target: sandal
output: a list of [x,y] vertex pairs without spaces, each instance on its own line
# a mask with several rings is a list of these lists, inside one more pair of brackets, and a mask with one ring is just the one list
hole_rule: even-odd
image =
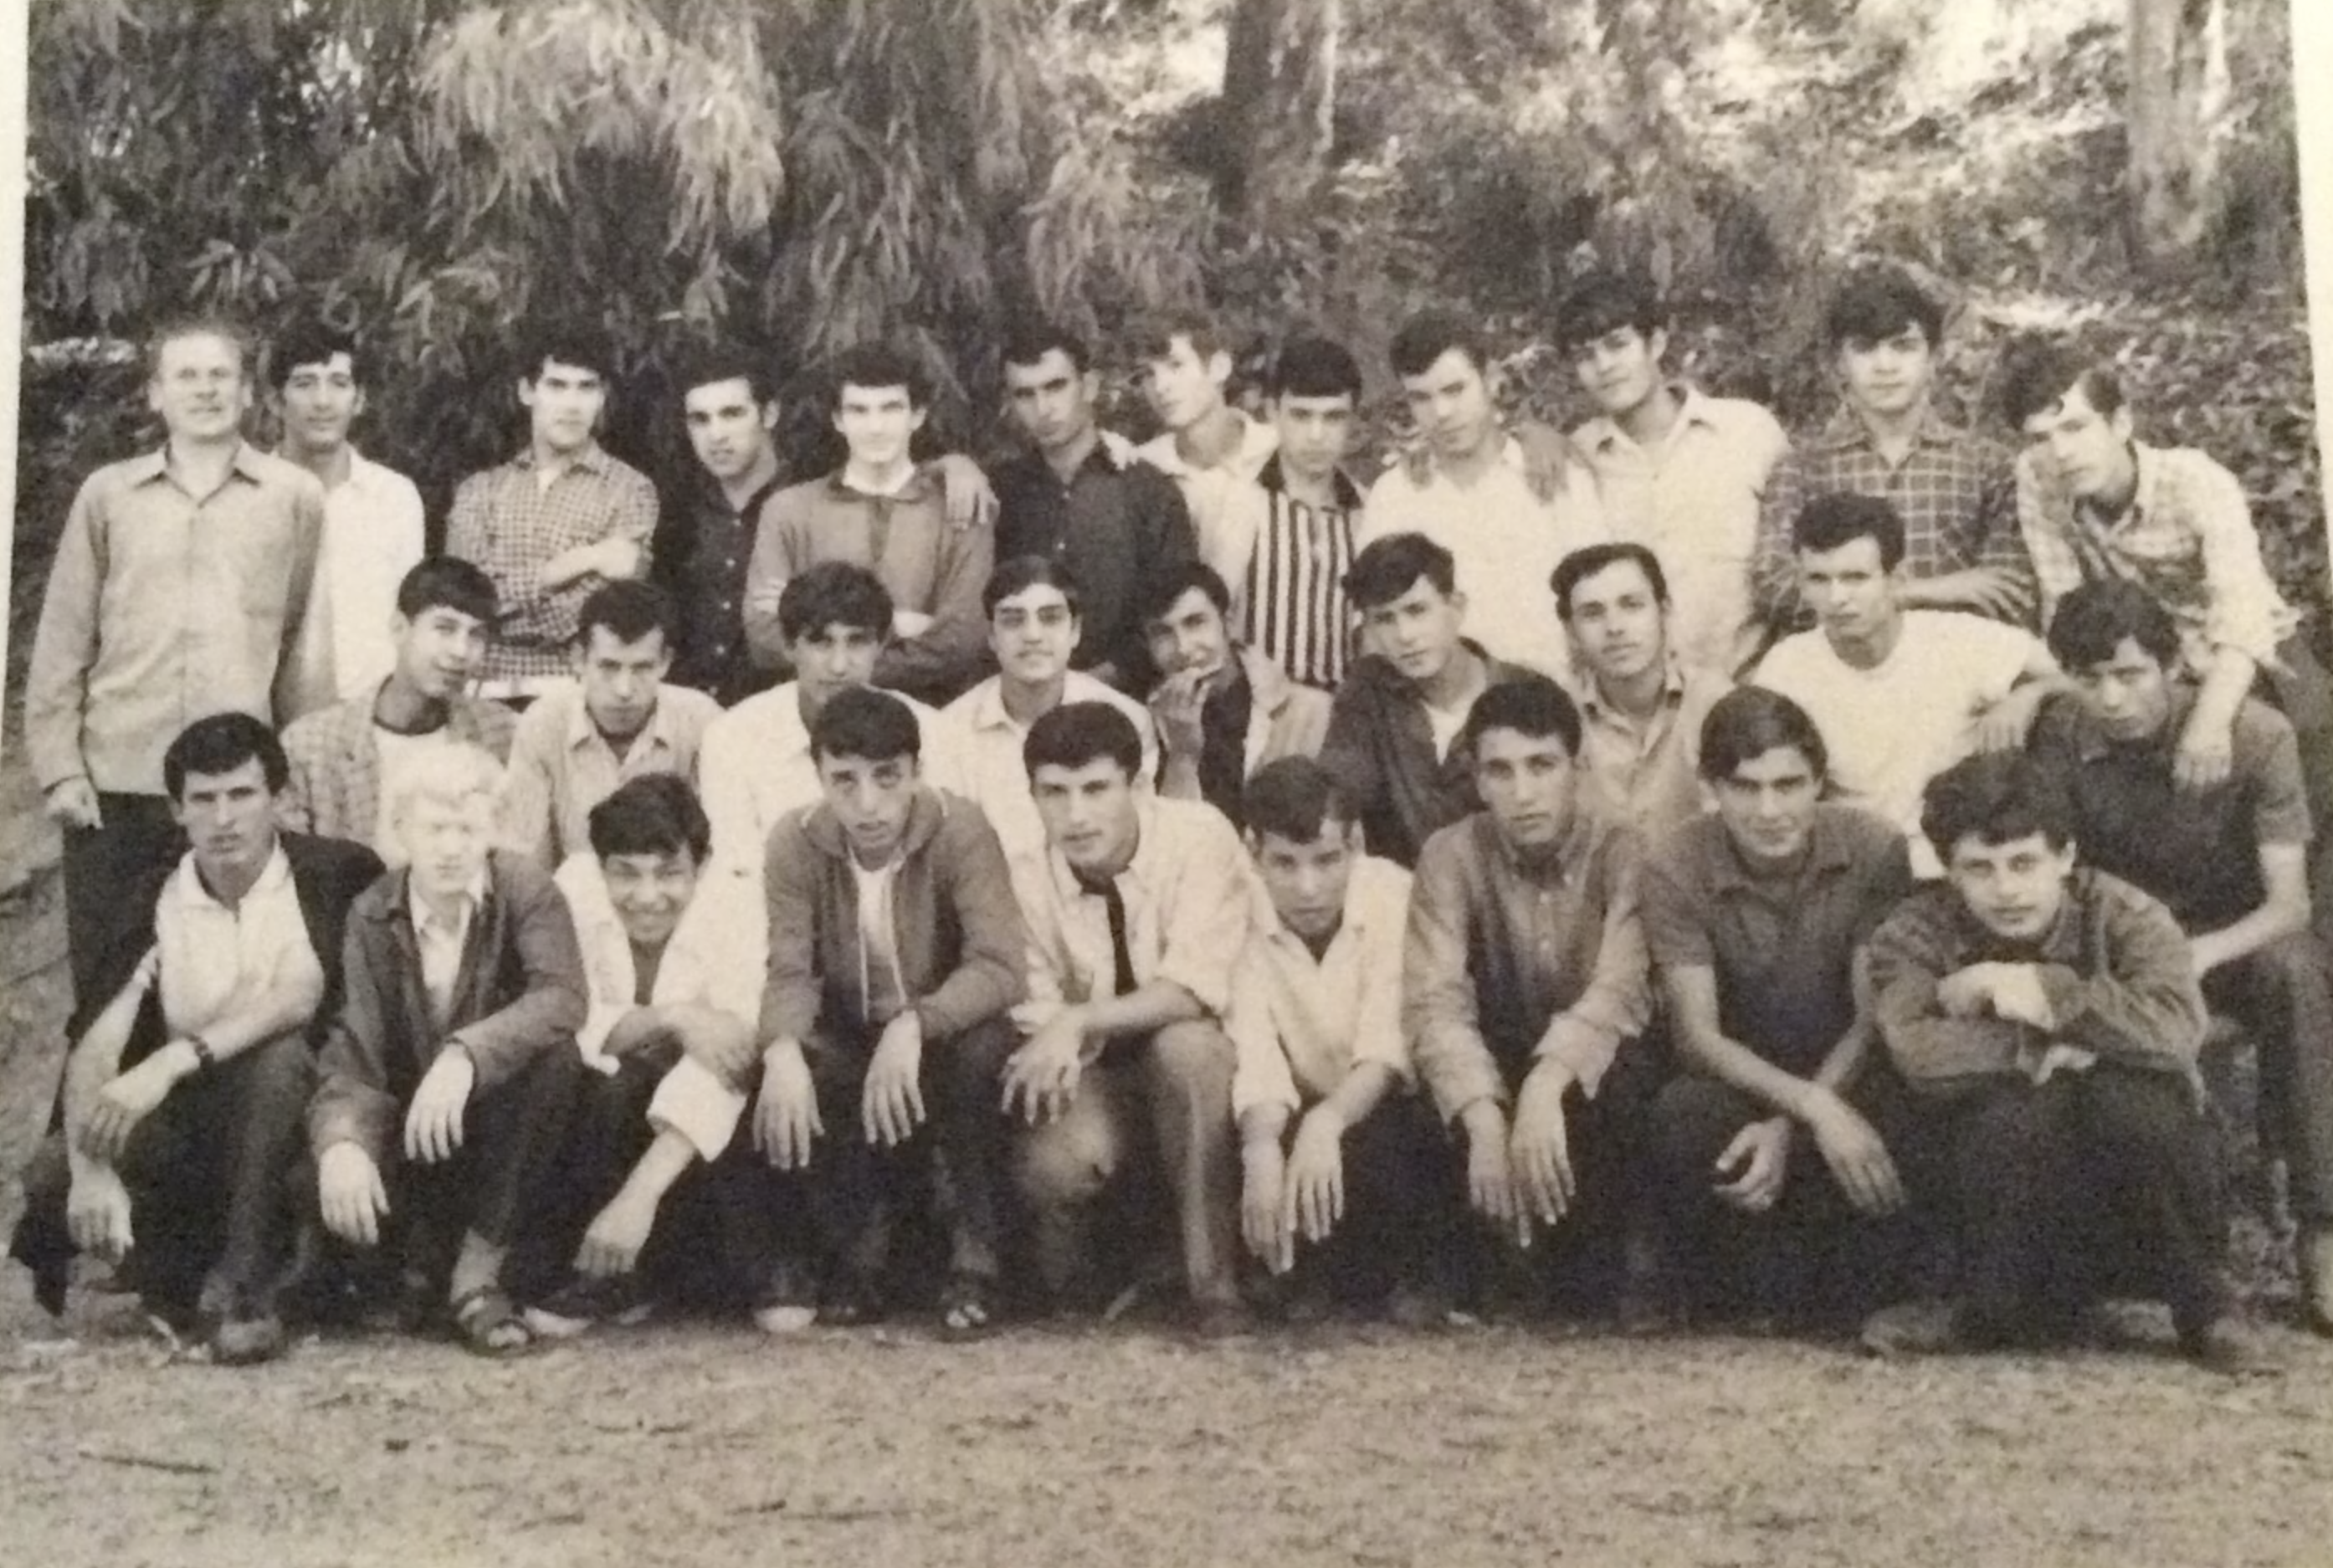
[[470,1290],[451,1303],[452,1322],[466,1350],[489,1359],[506,1359],[524,1353],[533,1346],[536,1336],[502,1286],[488,1284]]
[[995,1281],[988,1276],[959,1272],[949,1276],[940,1298],[942,1331],[946,1337],[962,1340],[982,1336],[995,1326],[996,1305],[994,1298]]

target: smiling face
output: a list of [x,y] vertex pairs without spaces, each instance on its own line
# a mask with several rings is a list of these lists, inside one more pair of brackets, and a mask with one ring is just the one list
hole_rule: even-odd
[[610,899],[630,943],[637,949],[654,951],[664,948],[696,894],[702,869],[689,849],[686,846],[671,852],[612,855],[602,858],[600,865]]
[[1220,351],[1202,356],[1186,336],[1178,334],[1169,339],[1166,355],[1144,360],[1139,381],[1148,404],[1163,425],[1170,431],[1186,430],[1224,406],[1224,390],[1233,368],[1229,355]]
[[1578,383],[1606,416],[1618,419],[1642,406],[1660,385],[1660,364],[1667,345],[1666,332],[1656,330],[1648,337],[1631,323],[1616,328],[1576,347],[1571,359]]
[[1069,669],[1080,636],[1080,621],[1061,588],[1040,582],[998,600],[991,615],[989,641],[1003,673],[1009,678],[1030,687],[1043,686],[1062,676]]
[[2127,745],[2152,741],[2165,730],[2173,707],[2174,684],[2163,664],[2134,638],[2125,637],[2108,659],[2076,669],[2070,673],[2085,706],[2110,740]]
[[1583,662],[1599,681],[1612,685],[1662,667],[1666,656],[1666,636],[1667,613],[1641,563],[1622,559],[1579,580],[1570,594],[1569,634]]
[[1147,624],[1145,633],[1151,659],[1166,674],[1188,674],[1205,678],[1224,669],[1230,659],[1230,640],[1223,614],[1204,590],[1195,586],[1186,589],[1164,614]]
[[1848,404],[1859,412],[1883,417],[1906,415],[1925,397],[1934,372],[1934,349],[1917,323],[1908,323],[1889,338],[1876,339],[1847,339],[1836,349],[1836,363]]
[[589,717],[600,732],[612,741],[626,741],[639,733],[655,712],[659,684],[672,663],[662,628],[655,628],[632,642],[622,642],[608,626],[592,625],[586,645],[576,655],[577,672]]
[[2073,846],[2054,849],[2044,834],[2035,832],[2003,844],[1991,844],[1974,835],[1964,836],[1954,845],[1946,862],[1946,875],[1954,890],[1977,922],[1996,937],[2021,943],[2038,940],[2051,929],[2064,903],[2067,881],[2076,863]]
[[836,815],[860,864],[873,867],[890,859],[904,839],[920,774],[917,758],[906,756],[878,760],[840,754],[819,757],[817,765],[824,799]]
[[2127,406],[2109,416],[2098,412],[2079,385],[2056,404],[2026,420],[2023,430],[2042,448],[2058,474],[2074,496],[2088,500],[2123,499],[2132,483],[2135,461],[2131,450],[2133,422]]
[[364,406],[364,396],[349,353],[335,351],[326,362],[293,365],[284,378],[280,397],[282,416],[286,436],[302,452],[319,455],[337,451],[346,443],[352,422]]
[[1369,607],[1363,613],[1364,626],[1372,647],[1390,661],[1406,679],[1421,684],[1438,678],[1461,646],[1464,598],[1462,593],[1443,594],[1431,579],[1422,575],[1406,592],[1387,603]]
[[1483,370],[1462,349],[1447,349],[1420,375],[1402,378],[1403,395],[1415,422],[1437,458],[1460,461],[1482,451],[1499,431],[1493,389]]
[[222,774],[188,773],[182,779],[180,795],[170,803],[173,818],[187,834],[201,878],[212,888],[245,888],[254,882],[276,845],[274,794],[267,786],[264,764],[254,757]]
[[1809,846],[1823,779],[1809,758],[1797,745],[1778,746],[1743,762],[1714,786],[1718,815],[1738,853],[1753,864],[1785,864],[1795,860]]
[[1291,932],[1307,941],[1320,941],[1336,932],[1341,922],[1351,875],[1361,851],[1359,827],[1330,819],[1324,821],[1318,836],[1300,843],[1278,834],[1249,836],[1258,875],[1278,916]]
[[833,424],[847,444],[851,460],[870,469],[888,468],[907,457],[912,438],[926,422],[926,411],[913,405],[907,386],[865,387],[846,383],[839,390]]
[[1073,768],[1049,763],[1037,767],[1031,779],[1032,793],[1048,837],[1074,872],[1096,877],[1113,876],[1129,864],[1139,841],[1139,822],[1132,779],[1114,759],[1099,758]]
[[148,406],[161,418],[170,437],[182,441],[223,442],[234,436],[249,405],[250,392],[239,344],[220,333],[191,330],[173,337],[160,346],[148,385]]
[[754,472],[769,451],[779,411],[775,402],[757,403],[749,379],[738,377],[690,388],[683,396],[684,421],[692,448],[700,464],[718,483],[733,483]]
[[1560,842],[1572,823],[1575,775],[1572,759],[1560,736],[1531,736],[1512,729],[1492,728],[1476,738],[1472,766],[1475,788],[1503,838],[1513,848],[1523,851],[1546,849]]
[[1003,370],[1009,412],[1015,423],[1042,453],[1051,454],[1072,448],[1092,434],[1099,390],[1099,376],[1079,370],[1066,351],[1053,348],[1032,365],[1006,364]]
[[409,620],[400,615],[392,617],[392,636],[398,650],[398,677],[426,701],[446,703],[466,692],[483,672],[488,651],[489,633],[486,624],[475,617],[448,606],[428,606]]
[[607,381],[598,370],[546,358],[532,379],[522,379],[518,385],[518,399],[530,411],[532,437],[537,445],[549,452],[567,456],[588,447],[608,399]]

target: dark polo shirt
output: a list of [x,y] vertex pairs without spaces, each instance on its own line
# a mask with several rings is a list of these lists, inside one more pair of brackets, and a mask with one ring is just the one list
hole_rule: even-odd
[[2077,697],[2059,696],[2046,704],[2029,742],[2029,751],[2062,777],[2076,805],[2077,841],[2082,860],[2136,885],[2166,904],[2189,932],[2214,931],[2243,917],[2265,901],[2258,855],[2263,844],[2305,845],[2313,835],[2296,737],[2288,719],[2257,700],[2245,699],[2232,727],[2232,770],[2226,781],[2202,794],[2180,789],[2174,782],[2175,753],[2197,693],[2193,684],[2180,684],[2162,730],[2146,742],[2120,742],[2111,740]]
[[1789,1073],[1810,1076],[1846,1032],[1853,1018],[1852,964],[1855,952],[1914,886],[1904,835],[1875,815],[1844,805],[1819,804],[1808,852],[1795,870],[1764,874],[1740,856],[1723,821],[1713,814],[1682,825],[1646,860],[1641,884],[1641,913],[1652,960],[1661,967],[1706,965],[1715,971],[1723,1034]]

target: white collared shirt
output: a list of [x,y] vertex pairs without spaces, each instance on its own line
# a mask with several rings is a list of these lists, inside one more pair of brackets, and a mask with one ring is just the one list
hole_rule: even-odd
[[425,548],[425,513],[420,495],[410,479],[350,449],[347,478],[326,490],[316,571],[302,641],[295,655],[301,711],[369,695],[392,672],[397,655],[390,626],[398,589],[406,573],[422,559]]
[[231,909],[205,888],[192,852],[184,856],[158,899],[157,916],[160,999],[166,1025],[174,1035],[198,1034],[235,1017],[249,1014],[277,995],[294,995],[310,1015],[322,1001],[325,978],[302,912],[287,855],[279,842],[254,884]]
[[439,914],[408,883],[407,890],[411,910],[423,981],[434,1019],[441,1028],[450,1014],[469,932],[487,893],[487,873],[484,869],[457,897],[455,913],[449,917]]
[[1178,451],[1175,432],[1167,431],[1136,448],[1136,454],[1176,481],[1190,515],[1200,559],[1215,564],[1226,558],[1231,550],[1226,536],[1228,516],[1235,497],[1253,488],[1264,464],[1279,450],[1276,427],[1234,409],[1241,427],[1240,440],[1222,462],[1204,468],[1193,464]]
[[504,799],[504,840],[511,848],[552,869],[571,855],[589,848],[589,813],[626,781],[653,773],[669,773],[695,781],[704,734],[723,712],[715,699],[701,692],[661,683],[651,714],[620,755],[591,720],[581,683],[564,680],[539,698],[520,719],[513,738]]
[[[948,777],[935,776],[927,765],[926,780],[971,799],[991,821],[1008,856],[1042,853],[1045,844],[1044,827],[1032,795],[1022,749],[1030,727],[1017,722],[1004,708],[1001,676],[992,676],[946,705],[936,716],[939,748],[954,769]],[[1085,672],[1072,671],[1065,676],[1062,702],[1105,702],[1128,716],[1143,740],[1143,761],[1138,789],[1147,791],[1156,781],[1158,749],[1151,715],[1146,707]]]
[[1293,1115],[1333,1092],[1355,1066],[1367,1061],[1383,1065],[1407,1082],[1413,1075],[1401,1023],[1401,971],[1411,876],[1391,862],[1362,856],[1354,864],[1340,926],[1320,958],[1272,911],[1268,898],[1259,902],[1254,936],[1243,950],[1234,974],[1226,1027],[1238,1056],[1231,1099],[1235,1118],[1253,1106],[1281,1104]]
[[1570,473],[1552,502],[1540,501],[1527,481],[1522,446],[1510,435],[1492,469],[1470,484],[1459,486],[1437,465],[1420,485],[1399,462],[1379,478],[1367,497],[1356,541],[1362,548],[1389,534],[1417,531],[1448,550],[1455,559],[1457,587],[1466,598],[1463,629],[1496,658],[1527,665],[1560,679],[1569,668],[1569,653],[1549,586],[1555,566],[1570,551],[1609,538],[1594,485],[1584,471]]

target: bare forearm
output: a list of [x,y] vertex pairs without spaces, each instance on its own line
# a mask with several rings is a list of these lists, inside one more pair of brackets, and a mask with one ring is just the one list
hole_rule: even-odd
[[1089,1046],[1098,1046],[1122,1036],[1149,1034],[1175,1024],[1195,1021],[1207,1017],[1205,1009],[1187,990],[1171,981],[1153,980],[1127,994],[1086,1003],[1080,1010],[1081,1031]]
[[2191,724],[2204,719],[2224,731],[2251,688],[2257,674],[2257,663],[2253,657],[2235,648],[2223,645],[2215,647],[2208,668],[2203,672],[2190,721]]
[[1392,1071],[1378,1062],[1360,1062],[1350,1068],[1334,1090],[1309,1114],[1315,1115],[1327,1114],[1333,1116],[1339,1128],[1351,1128],[1372,1114],[1393,1085],[1396,1077]]
[[73,1047],[67,1066],[63,1086],[63,1114],[70,1149],[77,1143],[80,1130],[85,1127],[99,1094],[119,1073],[120,1062],[148,990],[145,985],[135,979],[121,989],[95,1018]]
[[198,1031],[216,1061],[226,1061],[258,1045],[305,1026],[313,1017],[319,999],[302,986],[278,987],[259,998],[248,1011],[237,1013]]
[[2289,936],[2299,934],[2309,930],[2309,917],[2306,906],[2296,908],[2272,898],[2241,919],[2226,926],[2191,938],[2194,962],[2198,974],[2206,974],[2225,964],[2241,960]]
[[1722,1034],[1712,1031],[1692,1031],[1682,1037],[1687,1059],[1709,1076],[1756,1099],[1781,1114],[1794,1114],[1810,1082],[1776,1066],[1748,1047]]
[[662,1127],[632,1170],[624,1185],[624,1194],[654,1205],[660,1200],[697,1160],[696,1151],[685,1134],[672,1128]]

